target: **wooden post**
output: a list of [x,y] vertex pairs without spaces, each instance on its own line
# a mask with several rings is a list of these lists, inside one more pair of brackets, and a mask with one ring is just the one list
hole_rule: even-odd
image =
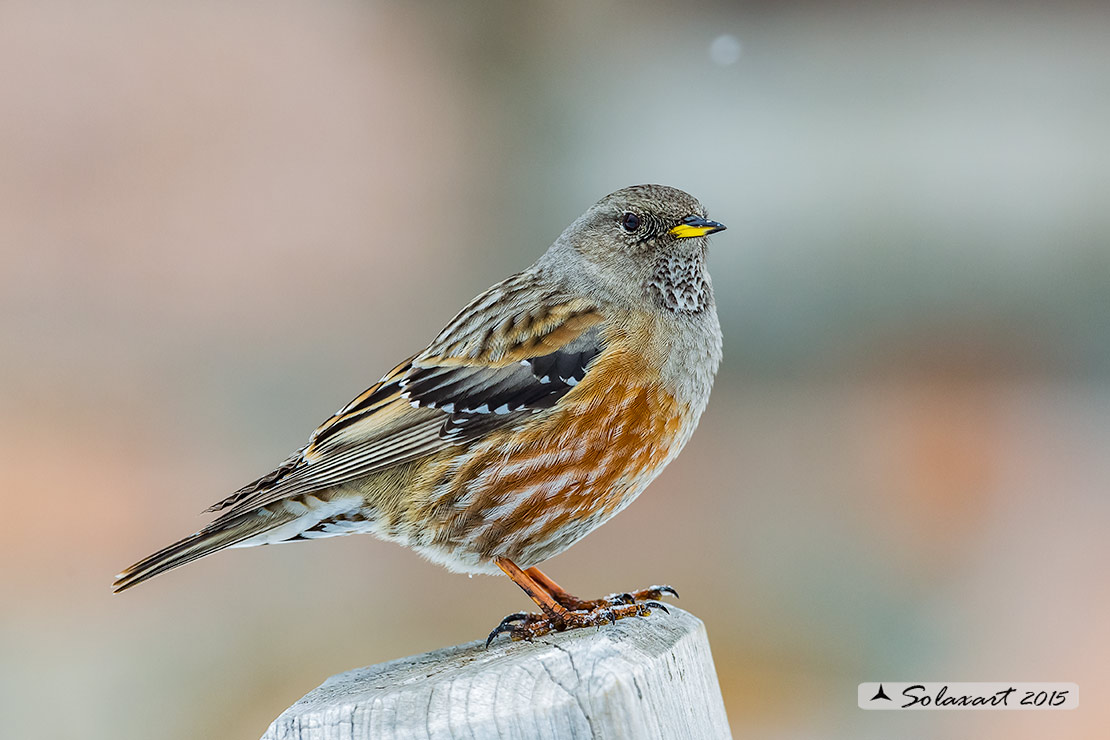
[[479,740],[514,738],[563,740],[571,738],[623,738],[712,740],[731,737],[704,624],[691,614],[669,605],[670,614],[658,610],[649,617],[628,618],[613,624],[549,635],[530,643],[499,638],[488,649],[479,641],[334,675],[284,712],[272,723],[262,740],[432,740],[460,738]]

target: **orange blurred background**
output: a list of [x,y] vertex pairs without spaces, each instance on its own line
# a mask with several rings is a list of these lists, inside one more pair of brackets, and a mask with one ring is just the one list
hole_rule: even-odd
[[[423,3],[376,2],[73,3],[8,0],[0,15],[0,463],[5,531],[0,541],[0,708],[7,738],[255,738],[288,705],[333,673],[482,637],[504,614],[529,605],[504,579],[453,575],[398,547],[364,537],[222,553],[116,597],[108,586],[121,567],[204,524],[197,512],[283,460],[328,415],[429,339],[468,298],[535,259],[569,222],[604,193],[637,182],[661,182],[692,191],[729,230],[713,239],[712,261],[727,354],[706,418],[686,451],[629,511],[548,565],[551,575],[582,596],[669,581],[708,626],[734,735],[770,738],[1100,738],[1110,724],[1110,544],[1110,208],[1110,13],[1104,4],[836,4]],[[856,684],[876,680],[1076,681],[1082,706],[1069,713],[875,713],[856,709]]]

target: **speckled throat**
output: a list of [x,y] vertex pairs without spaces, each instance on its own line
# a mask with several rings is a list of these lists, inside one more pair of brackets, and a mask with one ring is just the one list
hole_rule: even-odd
[[700,252],[670,252],[660,255],[648,284],[650,289],[661,305],[672,311],[680,313],[699,313],[710,303],[710,289],[707,283],[704,268],[704,255]]

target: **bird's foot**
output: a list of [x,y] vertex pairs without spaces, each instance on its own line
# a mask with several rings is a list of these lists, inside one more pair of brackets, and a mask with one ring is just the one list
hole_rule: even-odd
[[[668,609],[665,605],[651,598],[637,599],[636,595],[649,593],[655,589],[645,589],[628,594],[620,594],[590,602],[580,601],[590,608],[568,609],[559,613],[545,614],[520,612],[508,615],[488,636],[486,644],[487,648],[499,634],[508,634],[513,641],[533,639],[551,633],[592,626],[599,626],[632,616],[648,616],[655,607],[667,613]],[[668,592],[674,592],[668,587],[663,587]],[[629,601],[623,597],[633,597]],[[619,599],[614,602],[609,599]]]
[[656,585],[647,588],[629,592],[614,593],[600,599],[590,600],[581,599],[561,590],[556,591],[552,590],[552,596],[559,604],[571,611],[592,611],[609,606],[630,605],[638,602],[657,601],[665,595],[670,595],[678,599],[678,592],[672,587],[668,585]]

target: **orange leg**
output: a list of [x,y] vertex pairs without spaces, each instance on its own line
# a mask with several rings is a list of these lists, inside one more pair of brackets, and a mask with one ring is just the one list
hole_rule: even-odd
[[673,587],[662,585],[625,593],[613,594],[602,599],[590,600],[583,600],[569,593],[536,567],[531,567],[524,572],[536,582],[546,589],[558,603],[570,610],[589,610],[608,605],[629,604],[634,602],[659,599],[663,594],[668,594],[678,597],[677,593]]
[[[568,609],[558,602],[554,594],[549,590],[549,586],[553,586],[560,593],[565,594],[556,584],[534,568],[527,571],[521,569],[514,563],[506,558],[496,557],[494,561],[498,567],[532,599],[548,617],[556,618],[565,616]],[[536,578],[535,573],[539,573],[540,578]]]
[[487,646],[501,633],[509,633],[513,640],[530,639],[552,632],[587,626],[597,626],[630,616],[648,616],[653,608],[667,609],[664,605],[655,600],[666,592],[678,596],[672,587],[656,586],[631,593],[615,594],[603,599],[585,601],[568,593],[535,566],[525,570],[506,558],[496,556],[494,563],[539,606],[543,614],[514,613],[504,618],[488,637]]
[[601,606],[601,602],[606,600],[585,601],[567,592],[554,581],[536,567],[531,567],[525,571],[534,581],[542,586],[559,604],[572,611],[595,608]]

